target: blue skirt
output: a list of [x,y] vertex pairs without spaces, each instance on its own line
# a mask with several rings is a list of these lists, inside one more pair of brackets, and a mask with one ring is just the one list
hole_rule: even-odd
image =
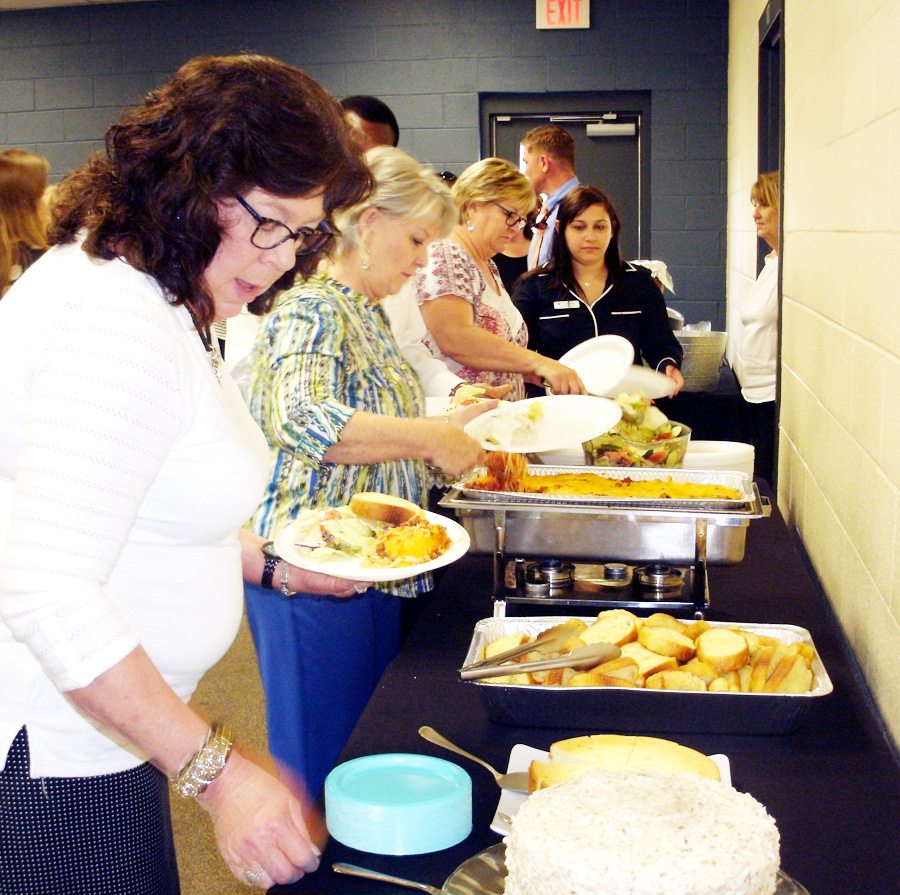
[[180,891],[170,815],[167,779],[148,763],[126,771],[101,776],[62,778],[55,777],[31,778],[27,731],[23,726],[13,742],[0,775],[0,893],[26,895],[177,895]]
[[331,770],[385,670],[399,650],[401,598],[372,589],[348,598],[302,594],[287,598],[276,591],[245,584],[245,593],[248,617],[257,652],[266,701],[266,713],[270,752],[280,765],[302,779],[313,799],[319,796],[327,773]]

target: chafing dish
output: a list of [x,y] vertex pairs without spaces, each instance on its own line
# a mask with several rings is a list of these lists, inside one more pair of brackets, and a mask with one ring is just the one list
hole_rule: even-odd
[[750,521],[770,514],[770,507],[748,474],[737,472],[706,470],[529,466],[529,474],[587,473],[609,478],[628,478],[635,480],[670,478],[674,481],[725,485],[741,495],[735,500],[673,499],[573,496],[482,490],[468,483],[477,481],[478,473],[453,487],[440,502],[442,506],[452,509],[471,538],[471,551],[494,554],[494,598],[528,601],[525,576],[515,587],[507,582],[507,561],[511,556],[518,559],[556,557],[568,560],[589,560],[592,564],[613,562],[683,567],[684,595],[659,605],[659,598],[614,600],[607,594],[592,600],[597,603],[670,610],[692,608],[701,615],[708,605],[706,564],[734,564],[743,560],[747,527]]

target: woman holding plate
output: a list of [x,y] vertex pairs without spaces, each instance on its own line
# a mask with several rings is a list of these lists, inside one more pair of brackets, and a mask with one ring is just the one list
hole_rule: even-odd
[[428,266],[418,272],[407,288],[414,292],[427,328],[425,343],[433,354],[445,362],[452,372],[467,382],[512,387],[508,400],[519,400],[525,396],[525,380],[548,385],[556,394],[583,394],[585,389],[576,371],[525,346],[529,337],[521,315],[511,301],[492,257],[514,245],[538,202],[530,182],[508,160],[489,157],[471,165],[460,176],[452,188],[458,216],[450,236],[430,246]]
[[513,299],[528,325],[529,348],[553,358],[560,358],[571,349],[587,340],[602,334],[620,335],[632,342],[636,364],[645,360],[650,367],[668,376],[674,383],[672,394],[677,394],[685,382],[679,369],[684,353],[669,324],[664,301],[648,269],[621,260],[619,248],[620,221],[612,201],[600,189],[580,185],[570,192],[559,205],[557,224],[559,237],[554,242],[550,266],[537,269],[518,282]]
[[[341,235],[328,261],[311,277],[282,295],[260,328],[253,353],[249,404],[270,445],[271,473],[265,496],[249,525],[257,534],[274,539],[303,508],[344,507],[358,492],[371,491],[400,496],[422,506],[427,497],[430,466],[455,477],[470,470],[484,459],[481,447],[461,430],[465,422],[497,402],[462,408],[450,418],[424,418],[425,397],[415,373],[404,360],[380,304],[426,263],[428,244],[448,233],[456,217],[448,188],[429,170],[395,147],[375,147],[366,154],[376,191],[363,202],[334,216]],[[249,618],[257,649],[266,696],[270,750],[282,766],[302,776],[316,795],[384,670],[399,649],[401,597],[411,598],[432,587],[430,574],[373,587],[348,599],[308,594],[287,595],[253,586],[245,587]]]

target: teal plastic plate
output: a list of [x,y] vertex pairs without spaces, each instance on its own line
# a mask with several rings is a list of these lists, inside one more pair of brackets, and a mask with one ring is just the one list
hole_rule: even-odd
[[370,853],[403,856],[438,851],[456,844],[468,836],[472,827],[471,779],[466,771],[449,761],[421,754],[387,753],[362,757],[339,765],[327,776],[324,787],[326,822],[330,835],[347,846]]

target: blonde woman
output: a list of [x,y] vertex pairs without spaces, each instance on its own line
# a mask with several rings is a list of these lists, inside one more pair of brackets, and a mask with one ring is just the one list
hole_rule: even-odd
[[[369,150],[365,157],[376,184],[372,196],[334,216],[340,236],[330,257],[318,272],[282,295],[260,328],[253,354],[249,397],[251,410],[270,444],[270,475],[264,498],[250,524],[255,533],[270,539],[303,509],[346,505],[360,491],[388,492],[424,506],[429,482],[428,464],[454,476],[464,473],[483,460],[482,448],[461,429],[472,413],[493,405],[462,409],[447,424],[442,417],[426,418],[423,388],[391,332],[381,301],[394,293],[426,262],[428,244],[447,235],[456,217],[448,190],[432,173],[399,149],[382,146]],[[270,750],[281,766],[304,778],[311,793],[316,796],[383,672],[399,648],[401,603],[432,588],[431,577],[424,576],[378,585],[351,596],[295,595],[246,584],[246,604],[265,689]]]
[[43,196],[48,184],[49,163],[46,159],[21,149],[10,149],[0,152],[0,297],[47,248],[48,216]]
[[489,157],[470,166],[460,176],[452,189],[458,217],[450,236],[430,246],[428,265],[414,277],[409,288],[413,289],[428,331],[424,343],[464,381],[488,383],[493,386],[511,385],[510,401],[525,397],[525,381],[548,385],[556,394],[584,393],[584,386],[574,370],[527,348],[528,334],[524,320],[507,293],[492,257],[510,247],[538,204],[530,182],[509,161]]
[[743,400],[743,415],[745,436],[755,447],[755,473],[771,482],[773,473],[776,418],[776,379],[779,313],[777,292],[779,237],[779,175],[777,171],[762,174],[753,185],[750,196],[757,235],[771,248],[757,279],[739,301],[739,311],[742,327],[737,366]]

